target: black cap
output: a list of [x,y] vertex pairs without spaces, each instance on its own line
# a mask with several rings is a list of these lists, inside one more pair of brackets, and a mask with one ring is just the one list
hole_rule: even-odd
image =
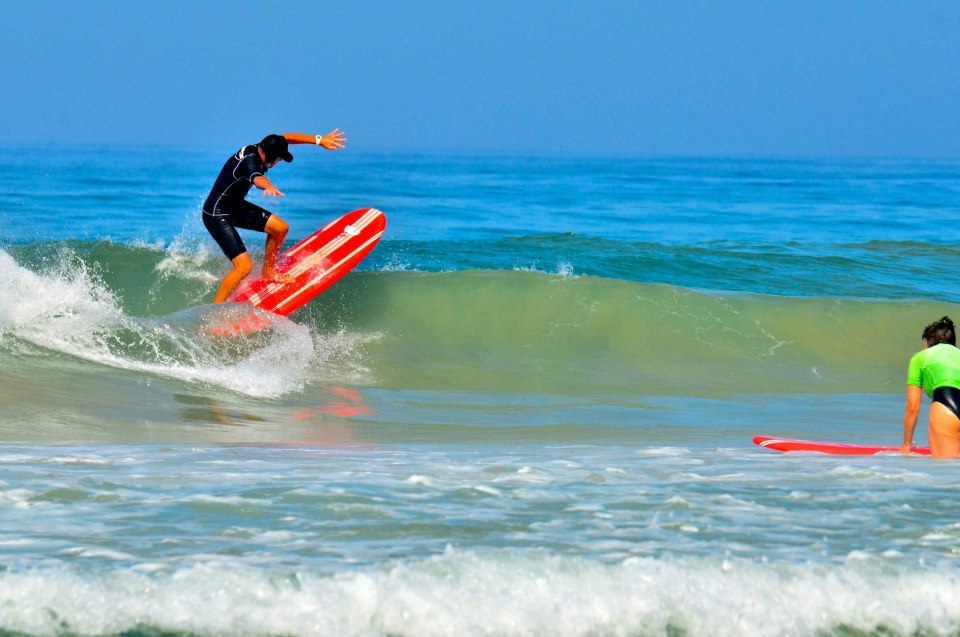
[[277,134],[270,134],[263,138],[259,144],[268,162],[278,158],[282,159],[286,162],[292,162],[293,158],[292,154],[288,151],[288,142],[284,136]]

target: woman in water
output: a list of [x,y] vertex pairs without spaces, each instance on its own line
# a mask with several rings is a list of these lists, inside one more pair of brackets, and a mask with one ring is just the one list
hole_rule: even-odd
[[928,422],[928,438],[932,456],[943,458],[960,458],[960,350],[956,346],[956,335],[953,321],[946,316],[924,328],[922,336],[925,348],[911,358],[908,370],[906,403],[903,424],[903,442],[900,451],[908,454],[912,446],[913,434],[920,410],[922,391],[932,398]]

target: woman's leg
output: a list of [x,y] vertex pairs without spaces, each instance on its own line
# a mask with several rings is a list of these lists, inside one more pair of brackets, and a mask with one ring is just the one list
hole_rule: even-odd
[[932,456],[940,458],[960,458],[960,418],[944,405],[938,402],[932,402],[930,410],[928,424],[928,438]]

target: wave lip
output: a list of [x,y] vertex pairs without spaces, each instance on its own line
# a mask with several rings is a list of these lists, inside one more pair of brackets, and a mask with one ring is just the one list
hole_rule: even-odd
[[237,313],[257,313],[256,308],[234,305],[200,306],[162,317],[135,317],[125,314],[117,299],[83,262],[69,254],[63,254],[54,268],[38,273],[18,265],[8,253],[0,251],[0,275],[7,284],[0,289],[0,344],[11,340],[36,346],[46,351],[66,355],[119,369],[220,386],[241,393],[264,397],[276,396],[302,388],[307,378],[306,372],[314,358],[314,341],[308,329],[270,314],[270,328],[244,338],[212,338],[204,328],[211,324],[229,324]]

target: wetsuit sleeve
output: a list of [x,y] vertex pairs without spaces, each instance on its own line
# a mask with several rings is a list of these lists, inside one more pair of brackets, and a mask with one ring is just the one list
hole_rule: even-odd
[[262,176],[263,174],[256,157],[251,154],[241,160],[234,172],[235,177],[244,179],[252,183],[256,176]]
[[910,359],[908,368],[907,381],[907,385],[914,386],[922,386],[922,370],[924,358],[923,352],[919,352]]

